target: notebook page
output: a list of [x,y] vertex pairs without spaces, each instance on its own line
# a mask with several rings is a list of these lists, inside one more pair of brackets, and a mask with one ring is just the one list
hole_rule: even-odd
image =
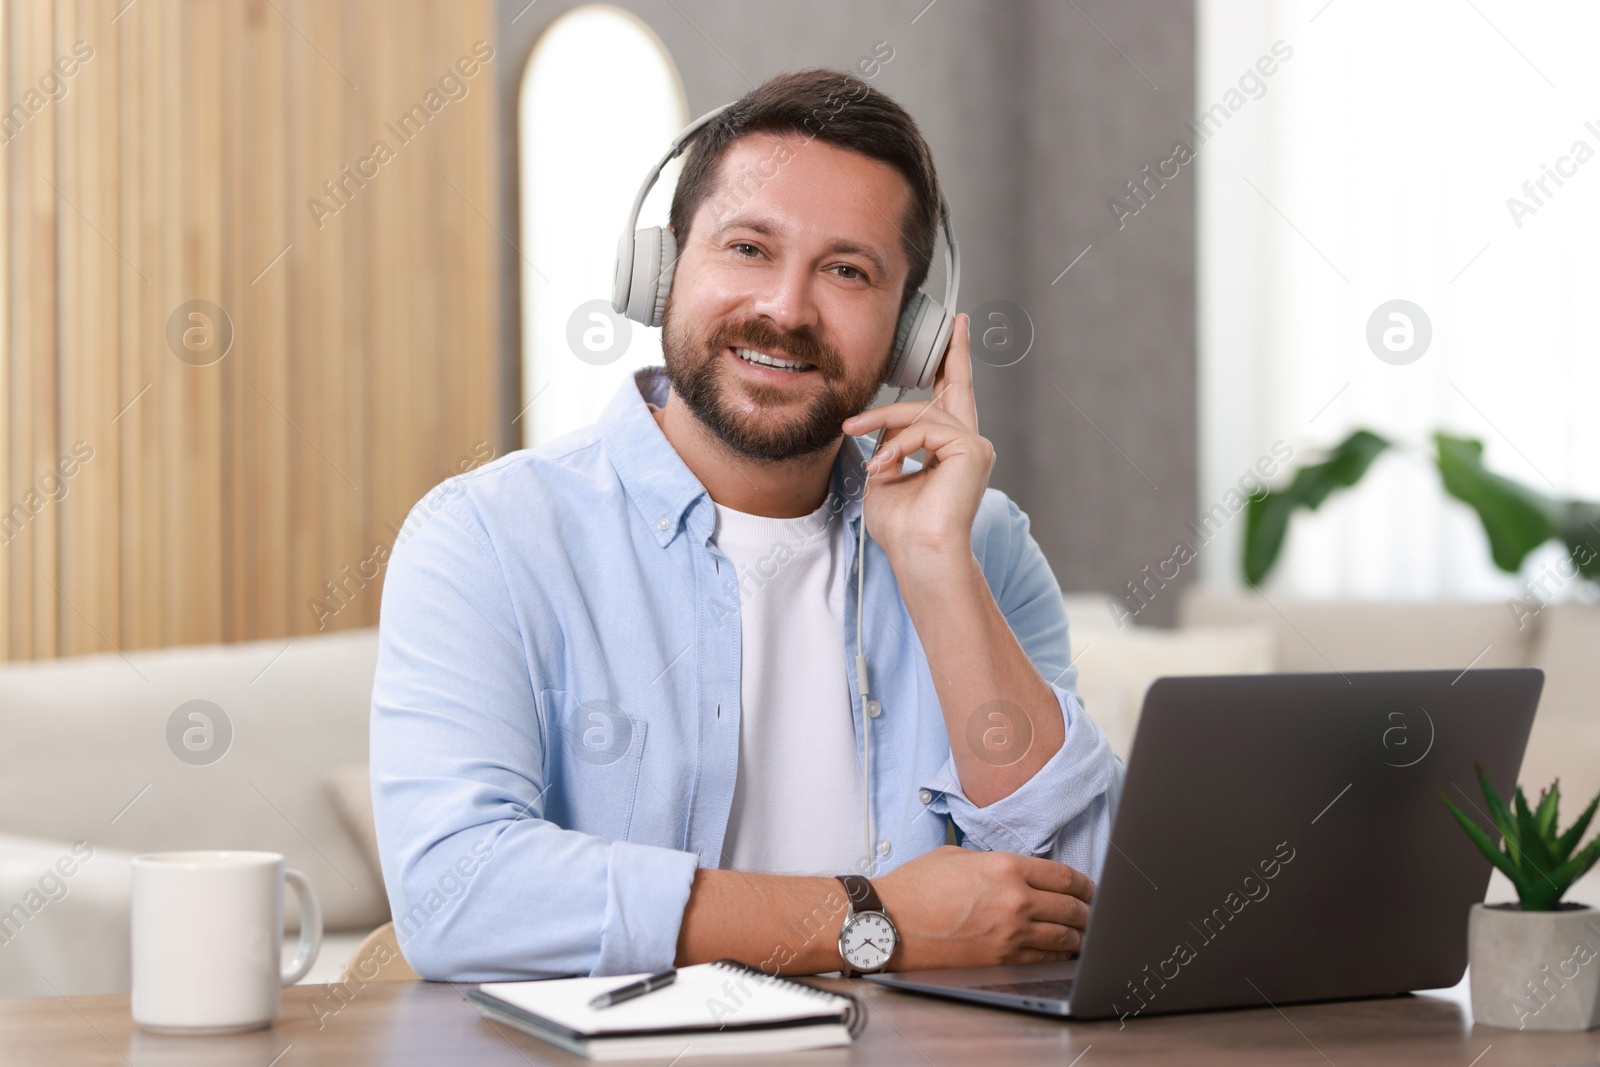
[[745,975],[707,963],[680,968],[672,985],[608,1008],[590,1009],[586,1003],[596,995],[643,978],[645,974],[519,982],[484,983],[481,990],[519,1008],[586,1035],[636,1030],[733,1028],[757,1023],[840,1015],[845,1001],[774,983],[759,975]]

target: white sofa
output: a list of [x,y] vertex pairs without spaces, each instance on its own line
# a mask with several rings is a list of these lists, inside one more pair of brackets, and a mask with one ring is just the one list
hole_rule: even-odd
[[[336,806],[337,786],[348,786],[352,768],[364,783],[376,630],[304,638],[99,655],[0,666],[0,996],[126,991],[129,859],[135,853],[203,847],[280,851],[315,884],[330,932],[316,973],[337,973],[358,937],[389,918],[380,876],[368,858],[371,828],[361,828],[359,805]],[[184,762],[169,743],[170,722],[179,706],[196,699],[215,703],[233,733],[224,755],[210,763]],[[80,840],[93,854],[68,876],[39,885]],[[221,718],[213,713],[213,748],[194,759],[208,758],[220,750]],[[196,728],[184,713],[178,733]]]
[[[370,803],[361,811],[376,631],[0,665],[0,997],[125,991],[127,984],[128,861],[133,853],[169,849],[231,847],[279,851],[313,879],[332,935],[310,980],[335,976],[362,935],[389,918],[371,838]],[[1550,606],[1523,631],[1501,604],[1266,603],[1258,597],[1191,590],[1181,602],[1179,629],[1119,628],[1104,596],[1066,597],[1084,705],[1125,756],[1145,689],[1160,674],[1306,670],[1535,665],[1544,668],[1548,681],[1521,780],[1535,790],[1561,775],[1567,820],[1600,788],[1600,607]],[[197,697],[221,706],[233,728],[232,743],[223,758],[204,766],[183,762],[168,744],[169,721],[178,706]],[[79,840],[94,852],[67,877],[41,888],[41,881]],[[1600,904],[1600,874],[1581,882],[1573,898]],[[1510,888],[1497,874],[1489,898],[1511,899]],[[4,912],[19,903],[24,913],[7,927]]]

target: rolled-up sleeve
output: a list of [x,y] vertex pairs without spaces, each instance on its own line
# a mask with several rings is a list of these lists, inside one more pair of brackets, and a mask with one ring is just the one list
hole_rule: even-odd
[[371,726],[372,790],[382,869],[402,952],[424,979],[482,981],[660,970],[673,964],[682,916],[697,863],[694,853],[603,838],[563,828],[545,818],[545,738],[536,698],[538,644],[556,638],[554,618],[540,634],[537,609],[524,605],[524,625],[472,505],[448,482],[410,514],[391,555],[382,600]]
[[1060,749],[1025,783],[1009,795],[980,808],[963,793],[952,755],[921,786],[932,794],[930,809],[953,820],[963,847],[1040,856],[1063,862],[1098,881],[1103,866],[1125,770],[1101,729],[1085,711],[1076,693],[1077,668],[1071,663],[1067,621],[1058,584],[1041,550],[1029,533],[1027,516],[1010,500],[991,489],[984,508],[1005,513],[987,526],[990,532],[974,546],[997,602],[1021,645],[1050,687],[1063,717],[1066,738]]

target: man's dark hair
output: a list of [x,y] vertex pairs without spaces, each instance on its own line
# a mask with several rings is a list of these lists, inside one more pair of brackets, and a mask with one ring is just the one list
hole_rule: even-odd
[[[901,303],[901,307],[927,278],[939,220],[940,189],[931,153],[914,119],[897,103],[854,74],[820,67],[776,76],[746,94],[698,131],[689,149],[671,205],[670,220],[680,249],[686,246],[692,218],[703,202],[717,192],[721,159],[735,140],[756,132],[790,134],[843,147],[896,168],[908,182],[912,194],[906,216],[899,224],[902,247],[910,267]],[[757,185],[772,175],[756,176]]]

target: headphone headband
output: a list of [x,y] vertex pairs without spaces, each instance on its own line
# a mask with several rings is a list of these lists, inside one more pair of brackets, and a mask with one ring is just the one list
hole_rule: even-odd
[[[702,115],[683,129],[647,174],[632,203],[618,247],[612,302],[614,310],[648,326],[660,326],[677,256],[676,240],[671,231],[661,227],[638,228],[638,219],[645,201],[667,163],[681,154],[704,126],[732,106],[731,101]],[[912,390],[929,387],[950,339],[960,278],[960,251],[954,236],[950,205],[941,190],[938,219],[945,238],[946,283],[944,301],[936,301],[920,291],[912,295],[897,325],[893,362],[888,384]]]
[[[627,258],[631,259],[638,219],[644,203],[666,165],[683,152],[696,134],[713,119],[732,106],[732,101],[705,113],[685,127],[674,139],[667,150],[647,174],[634,199],[623,233],[623,241],[626,248]],[[619,260],[624,258],[624,247],[619,245]],[[623,306],[616,306],[615,310],[621,313],[627,309]]]

